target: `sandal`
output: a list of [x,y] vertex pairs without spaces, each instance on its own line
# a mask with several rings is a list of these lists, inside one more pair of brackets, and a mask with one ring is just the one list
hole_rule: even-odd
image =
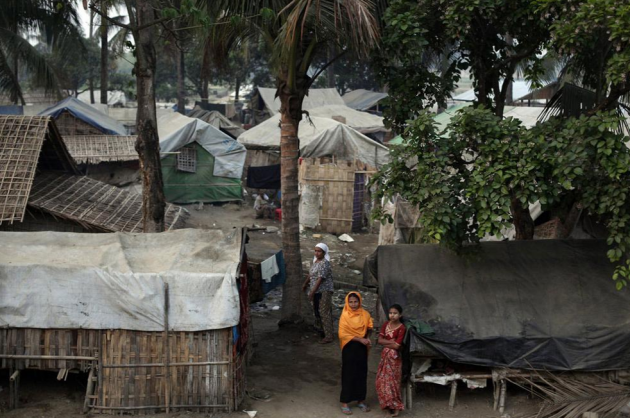
[[342,406],[341,409],[342,413],[346,415],[351,415],[353,414],[349,406]]
[[370,409],[366,403],[358,403],[357,405],[363,413],[364,412],[370,412]]

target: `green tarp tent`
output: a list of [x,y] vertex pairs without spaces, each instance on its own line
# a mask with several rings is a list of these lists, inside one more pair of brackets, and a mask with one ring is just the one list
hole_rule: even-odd
[[162,170],[166,200],[173,203],[222,202],[242,200],[241,177],[246,154],[244,146],[212,126],[198,119],[190,118],[174,112],[160,117],[158,123],[162,156]]

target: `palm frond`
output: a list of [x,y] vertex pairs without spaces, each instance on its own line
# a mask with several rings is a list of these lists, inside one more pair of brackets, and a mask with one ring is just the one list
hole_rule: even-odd
[[25,39],[6,29],[0,27],[0,38],[6,55],[6,59],[10,62],[17,56],[19,62],[26,66],[31,76],[33,84],[38,87],[43,87],[47,93],[52,93],[61,99],[61,93],[56,75],[53,68],[48,62],[45,56],[43,55]]
[[537,414],[529,415],[523,418],[579,418],[586,412],[594,412],[606,417],[617,412],[630,401],[630,387],[612,382],[603,378],[595,376],[597,380],[593,383],[578,379],[574,376],[554,374],[547,372],[534,372],[536,376],[520,378],[516,380],[507,379],[544,400]]
[[[551,98],[539,116],[538,120],[542,122],[552,117],[568,118],[571,117],[579,117],[583,114],[595,108],[597,104],[596,93],[590,90],[570,83],[565,83]],[[630,132],[630,126],[626,117],[630,108],[626,104],[619,102],[616,109],[620,122],[616,132],[623,134]]]
[[23,106],[25,103],[22,92],[17,77],[12,69],[9,64],[6,56],[3,51],[3,48],[0,47],[0,92],[5,92],[11,97],[18,99]]

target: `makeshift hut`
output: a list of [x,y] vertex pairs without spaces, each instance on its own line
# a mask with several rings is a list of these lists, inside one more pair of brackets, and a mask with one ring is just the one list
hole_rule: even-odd
[[380,101],[389,96],[387,93],[370,91],[363,89],[358,89],[346,93],[342,98],[347,107],[362,111],[367,111],[380,112],[381,110],[379,105]]
[[218,111],[208,111],[196,106],[192,111],[187,114],[188,117],[200,119],[225,133],[234,139],[235,139],[246,130],[238,126]]
[[77,99],[72,97],[68,97],[55,105],[41,112],[39,116],[50,116],[55,119],[56,124],[62,136],[87,135],[127,135],[127,130],[121,123],[96,109],[92,106]]
[[[107,106],[116,107],[125,107],[127,103],[127,99],[124,92],[119,90],[111,90],[107,92]],[[89,90],[81,93],[76,97],[81,101],[90,104],[91,102],[91,94]],[[94,99],[94,103],[101,103],[101,93],[100,89],[93,91]]]
[[83,136],[65,136],[63,140],[71,155],[81,171],[92,178],[113,185],[120,187],[139,183],[139,157],[135,148],[136,136],[92,135]]
[[[410,382],[434,383],[451,386],[451,408],[455,402],[458,382],[471,388],[484,387],[491,381],[495,387],[495,408],[504,409],[507,381],[519,383],[536,377],[530,371],[602,373],[608,379],[630,384],[630,357],[626,354],[630,342],[630,293],[617,291],[611,278],[616,267],[608,261],[606,254],[609,248],[603,240],[546,240],[530,241],[485,242],[473,248],[468,256],[461,256],[435,244],[379,246],[366,264],[364,284],[372,285],[375,278],[383,308],[397,303],[404,307],[410,328],[407,345],[412,357]],[[444,358],[450,362],[451,374],[443,371]],[[409,400],[413,392],[408,385]]]
[[330,105],[314,108],[309,110],[309,116],[319,117],[332,119],[345,124],[365,135],[381,143],[385,142],[390,130],[385,128],[383,118],[379,116],[356,110],[344,105]]
[[246,156],[245,147],[208,123],[173,112],[158,118],[158,128],[162,158],[162,168],[165,196],[168,201],[178,203],[215,202],[237,201],[242,199],[241,177]]
[[[142,198],[139,194],[123,190],[77,174],[78,170],[58,132],[51,117],[37,116],[0,116],[0,167],[5,167],[0,173],[0,229],[16,231],[35,231],[40,230],[112,232],[118,231],[142,232]],[[167,229],[181,228],[188,214],[183,208],[169,204],[166,208],[165,222]]]
[[[249,106],[253,113],[252,125],[256,125],[275,115],[279,114],[280,106],[280,100],[276,96],[277,89],[273,88],[268,88],[258,87],[253,90]],[[333,105],[345,105],[344,101],[335,88],[327,88],[325,89],[309,89],[308,95],[303,98],[302,110],[308,110],[319,107]]]
[[245,394],[245,358],[248,342],[248,309],[246,256],[242,231],[236,229],[227,234],[220,231],[188,229],[157,234],[80,234],[47,232],[31,233],[0,233],[3,250],[0,254],[0,336],[0,367],[10,371],[10,407],[19,407],[19,386],[29,386],[26,375],[20,382],[21,372],[26,368],[53,371],[63,378],[70,370],[87,372],[84,411],[116,414],[129,413],[136,414],[184,411],[227,413],[237,410]]

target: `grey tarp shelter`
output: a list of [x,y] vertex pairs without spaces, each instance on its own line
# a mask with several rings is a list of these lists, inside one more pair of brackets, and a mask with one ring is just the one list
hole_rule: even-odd
[[616,291],[612,277],[614,268],[605,255],[609,248],[603,240],[543,240],[539,241],[482,242],[477,251],[464,258],[436,245],[395,245],[379,246],[371,263],[372,271],[376,273],[380,295],[385,308],[396,302],[404,306],[406,318],[419,318],[433,327],[434,335],[412,335],[410,346],[412,352],[427,344],[454,362],[489,367],[502,367],[556,371],[594,371],[630,369],[630,291]]

